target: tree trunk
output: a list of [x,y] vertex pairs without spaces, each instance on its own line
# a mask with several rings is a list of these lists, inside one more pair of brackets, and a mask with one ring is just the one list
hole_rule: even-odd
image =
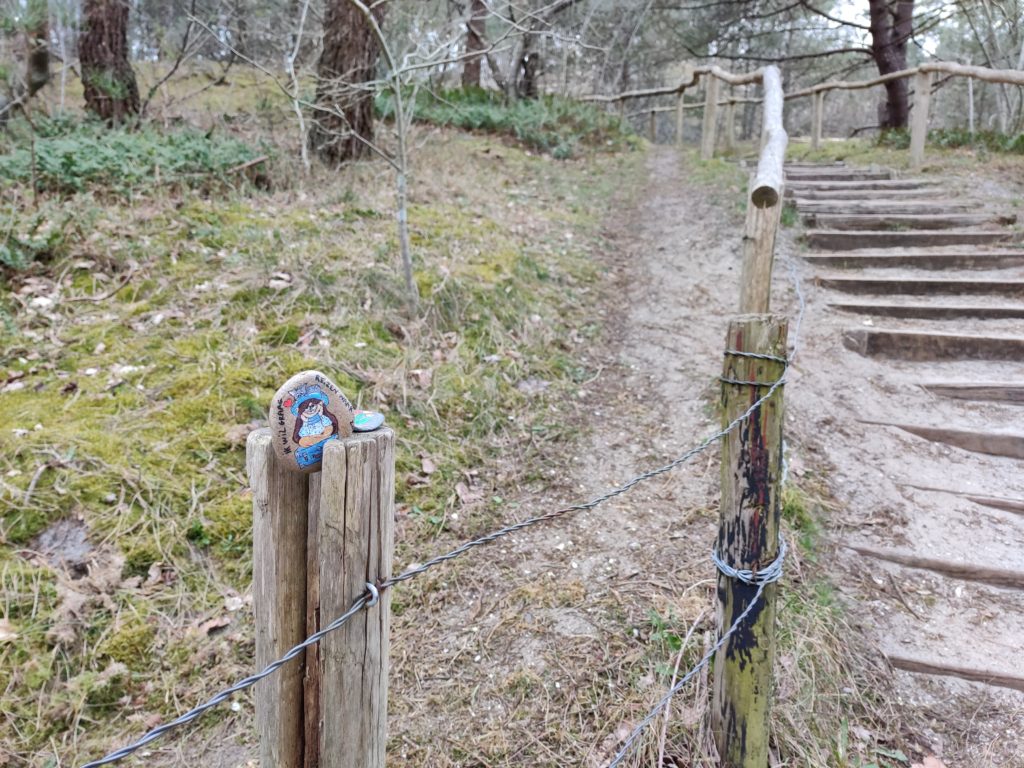
[[467,24],[466,58],[463,65],[462,78],[462,88],[480,87],[483,52],[486,46],[484,40],[487,7],[484,0],[470,0],[470,14]]
[[[371,152],[369,145],[374,140],[374,90],[366,87],[376,76],[380,45],[365,17],[350,0],[329,0],[325,13],[323,47],[319,61],[316,103],[321,109],[316,112],[310,135],[311,146],[327,164],[334,166],[363,157]],[[386,5],[380,4],[372,11],[378,23],[382,23]]]
[[538,81],[542,62],[540,53],[532,49],[533,36],[529,36],[526,49],[523,53],[518,69],[518,75],[517,94],[519,98],[530,99],[537,99],[539,94]]
[[134,72],[129,61],[127,37],[129,0],[85,0],[83,8],[84,24],[79,43],[80,58],[86,108],[109,123],[118,123],[139,112],[139,94]]
[[[880,75],[905,69],[907,60],[907,44],[913,33],[913,22],[914,0],[868,0],[870,9],[870,29],[872,40],[871,52]],[[880,125],[883,130],[907,127],[909,114],[908,81],[904,78],[885,83],[886,100],[880,108]]]
[[48,5],[46,0],[29,0],[27,7],[27,36],[26,81],[28,96],[32,96],[50,80],[49,29]]

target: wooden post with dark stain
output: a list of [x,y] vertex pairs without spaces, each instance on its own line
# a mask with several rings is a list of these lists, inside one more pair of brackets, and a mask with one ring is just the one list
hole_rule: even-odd
[[[756,408],[750,417],[724,438],[722,448],[720,526],[717,545],[721,558],[734,568],[762,570],[775,560],[778,550],[782,466],[783,391],[780,387],[767,401]],[[712,725],[723,768],[765,768],[768,764],[769,714],[775,641],[775,614],[776,584],[766,586],[763,598],[715,656]],[[771,315],[742,315],[729,324],[722,378],[745,383],[722,383],[723,426],[736,419],[768,392],[770,385],[783,375],[785,365],[779,362],[727,354],[730,350],[786,357],[787,319]],[[720,632],[728,629],[754,598],[758,587],[718,574]]]

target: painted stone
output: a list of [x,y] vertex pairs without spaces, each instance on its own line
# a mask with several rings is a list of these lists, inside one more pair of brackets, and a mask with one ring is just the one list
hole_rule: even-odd
[[382,426],[384,422],[384,415],[380,412],[357,410],[354,413],[353,430],[358,433],[374,431]]
[[353,406],[336,385],[325,375],[317,371],[304,371],[292,377],[275,394],[270,407],[269,420],[273,436],[272,445],[277,456],[287,468],[306,473],[320,471],[324,447],[331,440],[348,437],[353,433]]

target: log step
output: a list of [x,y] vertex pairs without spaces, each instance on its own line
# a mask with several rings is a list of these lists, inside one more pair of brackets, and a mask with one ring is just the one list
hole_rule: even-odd
[[894,423],[874,422],[862,422],[882,426],[890,426],[932,442],[941,443],[976,453],[1020,459],[1024,459],[1024,435],[1000,432],[985,432],[944,427],[932,427]]
[[1005,672],[951,664],[942,661],[900,654],[886,654],[886,658],[894,668],[913,673],[953,677],[967,681],[983,683],[990,685],[1024,691],[1024,677]]
[[948,190],[941,187],[931,187],[909,190],[862,190],[856,189],[834,190],[819,190],[805,189],[800,191],[797,196],[798,201],[802,199],[838,202],[839,201],[870,201],[880,205],[883,201],[919,201],[936,199],[948,194]]
[[803,221],[806,226],[832,230],[939,230],[987,225],[991,224],[1005,226],[1014,224],[1018,218],[1014,215],[1007,215],[980,213],[966,214],[962,213],[922,214],[851,213],[838,214],[810,213],[803,214]]
[[861,555],[911,568],[930,571],[941,575],[969,581],[973,581],[997,587],[1024,589],[1024,572],[976,564],[964,563],[935,558],[929,558],[898,550],[885,550],[857,545],[846,545],[851,549]]
[[785,190],[787,194],[797,190],[821,191],[828,190],[901,190],[928,188],[935,187],[939,183],[929,180],[907,179],[898,179],[839,181],[824,181],[804,180],[791,176]]
[[814,199],[801,196],[794,199],[794,203],[799,213],[835,214],[839,215],[860,213],[881,215],[900,214],[935,215],[936,211],[951,212],[966,212],[981,207],[981,201],[969,199],[951,200],[944,199],[926,200],[917,199],[893,200],[859,199],[841,200],[826,198]]
[[865,181],[886,180],[892,178],[892,172],[888,170],[871,171],[867,170],[818,169],[785,169],[786,182],[813,181]]
[[1014,250],[985,251],[976,249],[948,251],[934,251],[926,249],[907,249],[900,251],[883,250],[871,253],[865,249],[853,252],[805,254],[804,258],[809,264],[825,267],[844,269],[888,268],[911,268],[929,270],[960,269],[995,269],[1024,266],[1024,249]]
[[856,294],[895,295],[992,295],[1016,298],[1024,296],[1024,280],[952,279],[928,279],[846,278],[818,278],[817,282],[822,288]]
[[877,304],[843,304],[835,303],[828,306],[833,309],[857,314],[884,317],[937,320],[967,318],[996,319],[1009,319],[1024,318],[1024,305],[1015,307],[971,306],[901,305]]
[[963,494],[965,498],[977,504],[988,507],[1017,514],[1024,515],[1024,500],[1011,499],[1000,497],[994,497]]
[[1007,383],[983,382],[971,383],[927,383],[923,385],[925,389],[939,396],[955,399],[1009,403],[1024,404],[1024,385]]
[[1010,361],[1018,362],[1024,358],[1024,338],[1003,336],[983,336],[975,335],[862,329],[844,331],[843,343],[846,348],[865,356],[912,361],[943,361],[966,360]]
[[985,245],[1010,242],[1015,238],[1015,232],[1004,230],[954,230],[932,231],[859,231],[855,233],[841,230],[822,230],[810,230],[802,236],[810,247],[828,250],[852,250],[864,248],[936,246]]
[[1024,500],[995,496],[988,496],[969,493],[948,489],[907,484],[905,487],[928,492],[948,494],[960,497],[979,505],[1024,516]]

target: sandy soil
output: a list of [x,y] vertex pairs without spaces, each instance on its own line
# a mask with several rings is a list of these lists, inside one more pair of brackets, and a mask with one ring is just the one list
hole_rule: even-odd
[[[848,547],[863,547],[948,562],[972,569],[990,567],[1024,575],[1024,520],[1021,515],[977,505],[955,494],[1024,498],[1024,477],[1019,459],[972,452],[909,434],[893,424],[974,429],[990,433],[1021,434],[1024,412],[1019,405],[963,401],[935,397],[921,386],[924,382],[1022,381],[1024,362],[911,362],[867,358],[843,347],[842,332],[865,327],[971,334],[1022,335],[1024,324],[1019,320],[924,321],[871,318],[829,310],[828,301],[883,301],[877,296],[843,296],[817,286],[815,276],[911,277],[1020,279],[1024,270],[916,272],[912,270],[813,270],[797,258],[802,249],[789,230],[779,244],[780,259],[795,259],[808,297],[801,351],[787,393],[793,466],[822,472],[838,506],[831,517],[829,535],[836,548],[836,579],[854,616],[862,623],[869,638],[889,656],[1010,676],[1019,690],[965,681],[956,677],[893,672],[901,705],[922,728],[914,737],[918,745],[952,765],[975,768],[1024,765],[1024,689],[1018,659],[1024,627],[1024,597],[1019,589],[995,585],[983,578],[962,579],[861,556]],[[1016,191],[993,179],[960,180],[957,188],[983,190],[990,208],[1020,214]],[[954,304],[966,300],[955,297],[915,297],[915,303]],[[780,301],[787,301],[789,291],[776,273]],[[979,304],[1003,303],[984,296],[973,299]]]

